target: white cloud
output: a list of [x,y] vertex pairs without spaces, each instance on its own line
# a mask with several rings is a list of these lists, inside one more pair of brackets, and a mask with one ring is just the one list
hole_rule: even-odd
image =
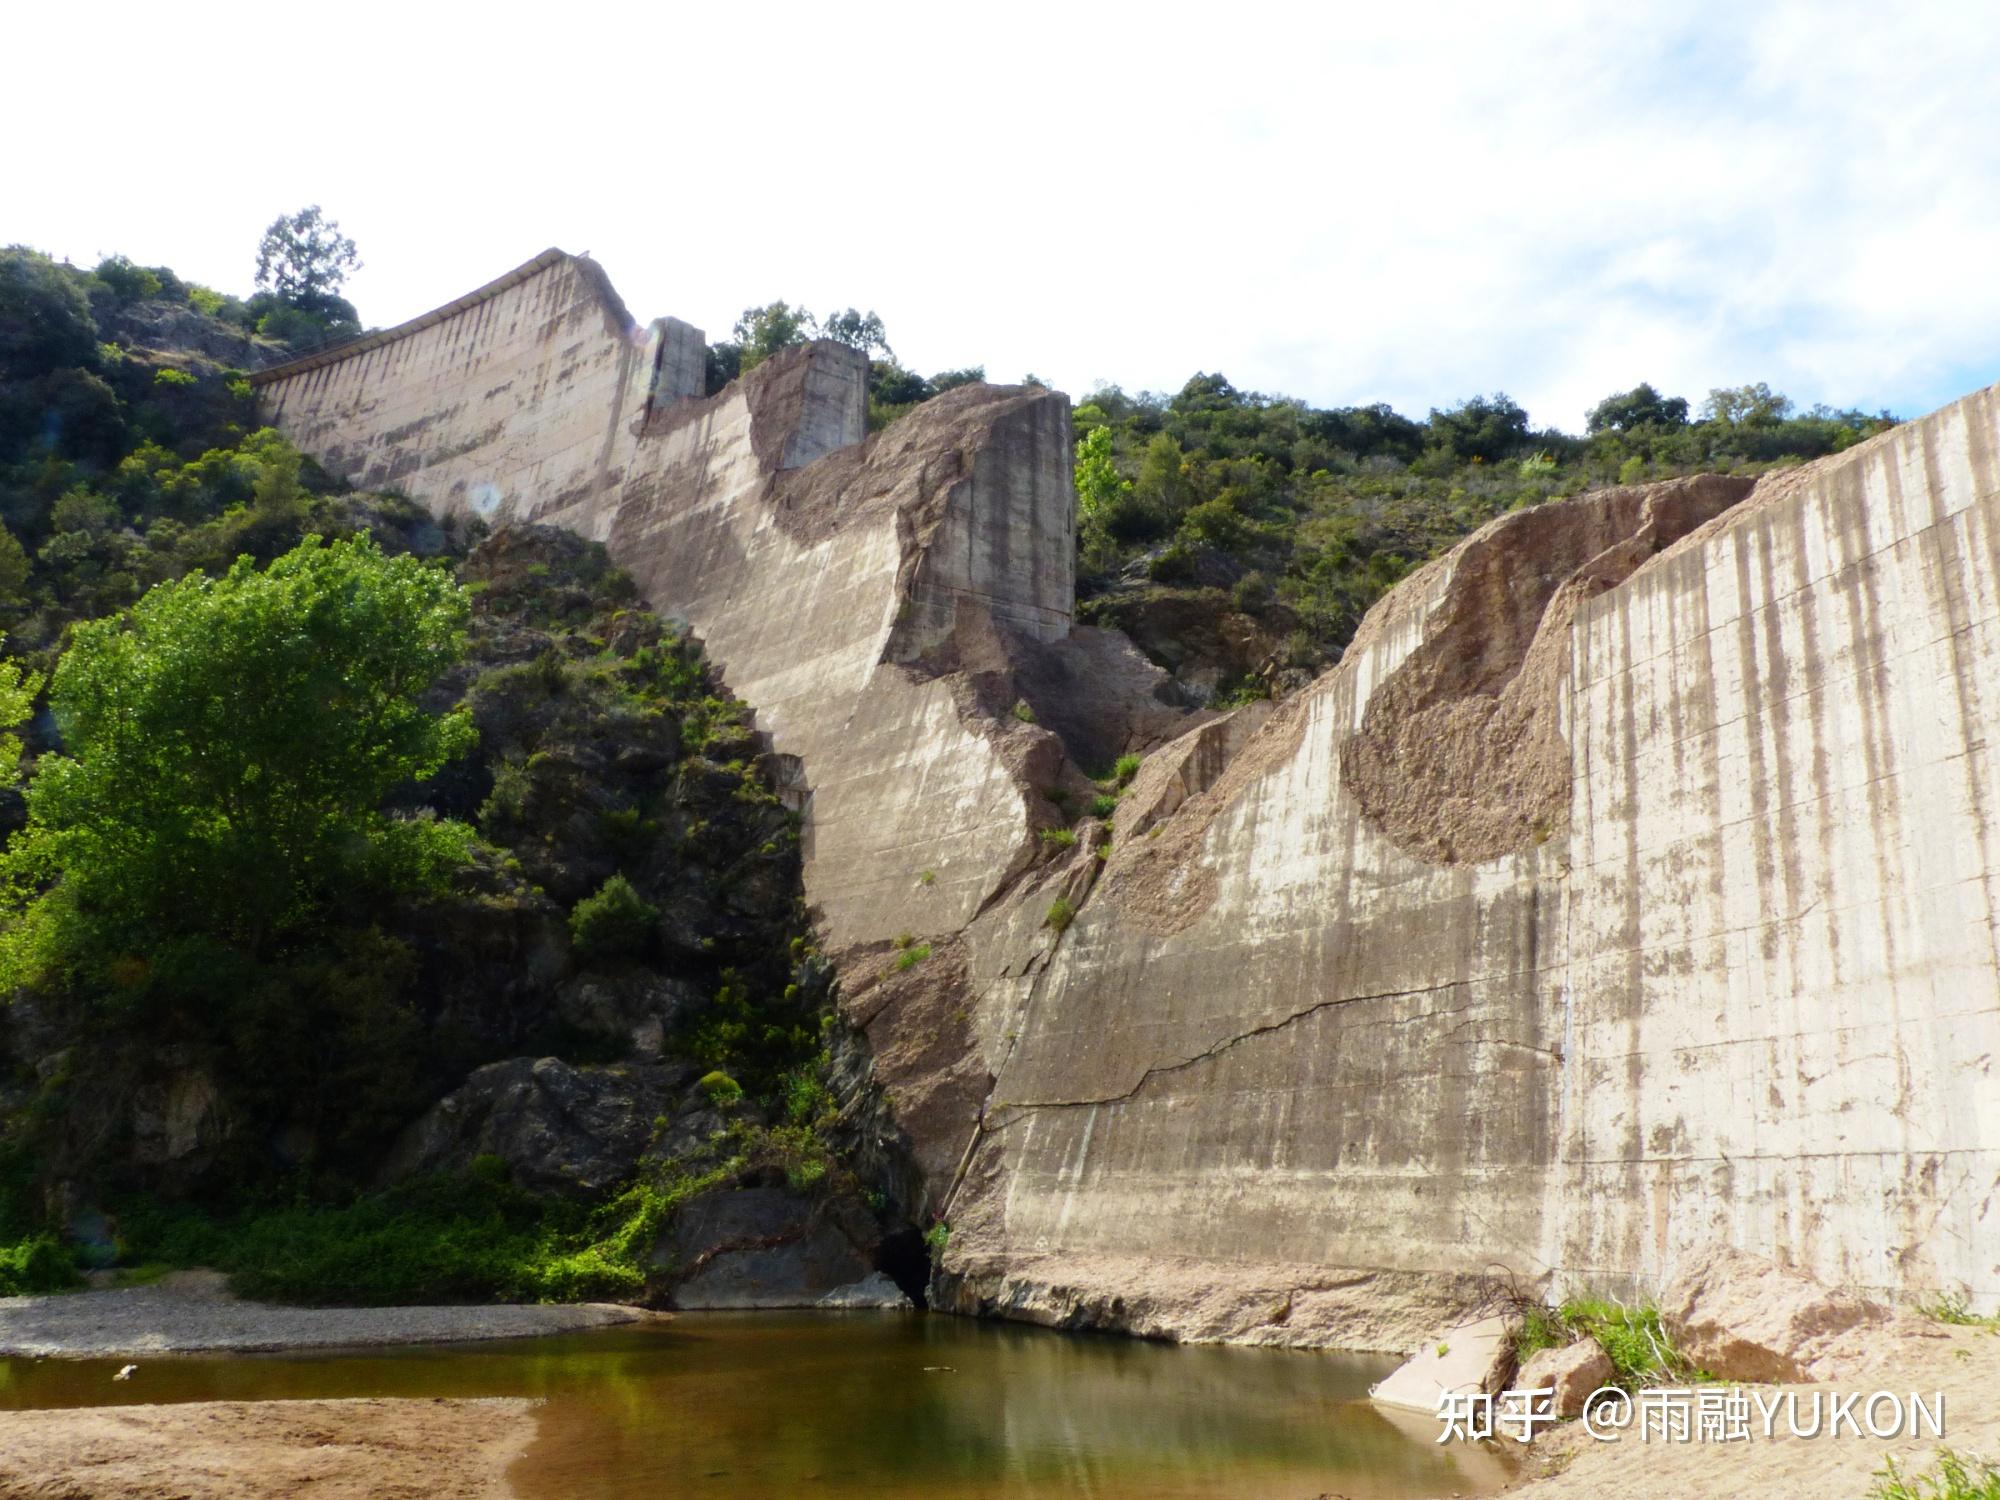
[[774,297],[877,309],[906,360],[924,369],[983,361],[998,379],[1033,370],[1079,393],[1096,380],[1171,389],[1198,368],[1325,403],[1386,399],[1415,414],[1475,392],[1508,389],[1542,421],[1573,427],[1599,396],[1644,378],[1698,400],[1709,386],[1765,378],[1800,399],[1916,411],[2000,375],[2000,12],[1988,5],[1779,4],[1312,7],[769,7],[484,7],[215,8],[158,26],[157,11],[98,6],[88,44],[46,6],[14,21],[29,32],[0,114],[10,149],[0,234],[85,260],[117,250],[232,290],[247,285],[256,235],[277,212],[319,200],[359,239],[368,264],[350,290],[370,321],[390,323],[447,300],[552,243],[596,254],[640,317],[674,312],[723,334],[739,308]]

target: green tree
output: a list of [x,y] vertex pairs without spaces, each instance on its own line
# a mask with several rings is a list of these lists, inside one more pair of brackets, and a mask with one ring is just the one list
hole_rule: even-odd
[[321,299],[336,297],[350,272],[362,268],[354,240],[341,234],[338,222],[325,217],[317,204],[291,215],[278,217],[266,230],[258,249],[256,284],[290,304],[311,307]]
[[1689,403],[1683,397],[1664,398],[1648,383],[1642,383],[1630,390],[1607,397],[1591,410],[1586,419],[1586,429],[1591,434],[1609,431],[1630,431],[1644,426],[1676,431],[1688,424]]
[[35,698],[43,683],[39,675],[27,672],[11,658],[0,657],[0,787],[11,787],[19,778],[23,744],[13,731],[31,715]]
[[781,300],[764,306],[746,309],[734,325],[734,340],[740,351],[740,372],[745,374],[781,350],[807,342],[814,336],[817,326],[814,316],[803,308],[795,308]]
[[1790,399],[1773,391],[1766,382],[1758,382],[1738,387],[1712,389],[1702,409],[1703,418],[1754,427],[1776,426],[1790,415],[1794,406]]
[[1162,517],[1177,518],[1193,501],[1193,492],[1187,476],[1186,460],[1180,445],[1171,434],[1159,433],[1151,438],[1142,455],[1134,491],[1136,499],[1148,510]]
[[1108,516],[1132,485],[1118,473],[1112,458],[1112,432],[1107,426],[1096,426],[1078,442],[1074,472],[1079,521],[1085,525]]
[[818,323],[818,336],[836,341],[891,362],[895,360],[894,351],[888,343],[882,319],[872,309],[864,315],[852,307],[830,314]]
[[1503,392],[1488,397],[1474,396],[1448,411],[1430,411],[1431,442],[1457,463],[1496,463],[1521,453],[1529,444],[1529,414]]
[[0,859],[16,921],[0,941],[0,966],[16,980],[227,948],[256,960],[352,894],[434,890],[468,852],[469,832],[456,824],[394,818],[381,810],[391,790],[434,773],[475,738],[466,714],[430,714],[419,697],[463,651],[468,597],[447,575],[411,557],[389,558],[366,536],[327,545],[313,536],[261,572],[243,558],[220,580],[198,573],[156,587],[127,612],[80,625],[54,674],[50,699],[67,753],[44,756],[27,790],[28,824]]
[[98,362],[97,331],[89,304],[76,279],[46,256],[19,245],[0,251],[0,380],[27,380],[65,366],[92,367]]

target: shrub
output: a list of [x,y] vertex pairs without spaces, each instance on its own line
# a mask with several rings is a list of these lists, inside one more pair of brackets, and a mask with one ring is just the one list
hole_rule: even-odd
[[1126,786],[1133,780],[1143,761],[1143,757],[1137,754],[1125,754],[1115,762],[1113,778],[1115,785],[1121,788]]
[[1961,1288],[1936,1293],[1916,1301],[1916,1310],[1923,1316],[1947,1325],[1981,1327],[2000,1332],[2000,1315],[1982,1316],[1971,1311],[1969,1295]]
[[1648,1305],[1630,1306],[1600,1298],[1576,1297],[1555,1306],[1529,1302],[1518,1307],[1520,1322],[1514,1337],[1516,1355],[1523,1360],[1539,1350],[1562,1346],[1582,1337],[1594,1338],[1604,1349],[1616,1372],[1617,1383],[1628,1390],[1663,1382],[1703,1378],[1700,1371],[1675,1348],[1661,1324],[1658,1308]]
[[76,1285],[78,1278],[70,1256],[53,1236],[45,1234],[12,1245],[0,1246],[0,1297],[30,1295],[60,1291]]
[[1119,800],[1116,795],[1107,793],[1096,795],[1088,805],[1089,816],[1101,819],[1110,819],[1115,813]]
[[905,971],[928,958],[933,950],[928,943],[905,948],[898,956],[894,967],[899,971]]
[[1036,718],[1033,708],[1025,699],[1016,701],[1012,711],[1014,717],[1018,720],[1025,723],[1034,723]]
[[697,1083],[712,1105],[720,1108],[729,1108],[742,1100],[744,1092],[740,1084],[730,1076],[718,1070],[707,1073]]
[[2000,1500],[2000,1468],[1983,1461],[1962,1456],[1947,1448],[1940,1450],[1936,1472],[1922,1476],[1907,1476],[1892,1457],[1876,1473],[1877,1483],[1870,1493],[1871,1500]]
[[1074,919],[1075,913],[1075,906],[1066,898],[1058,897],[1051,903],[1044,922],[1058,933],[1064,932]]
[[644,900],[624,876],[614,875],[593,895],[579,901],[571,913],[570,925],[573,942],[579,953],[591,960],[617,960],[639,956],[651,945],[660,916],[659,910]]
[[1076,835],[1073,830],[1066,828],[1048,828],[1041,831],[1041,839],[1045,845],[1055,848],[1071,848],[1076,842]]

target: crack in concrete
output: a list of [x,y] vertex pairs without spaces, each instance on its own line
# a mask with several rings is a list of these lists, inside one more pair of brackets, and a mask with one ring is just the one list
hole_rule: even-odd
[[[1442,993],[1464,987],[1471,981],[1457,980],[1440,985],[1333,998],[1226,1038],[1194,1055],[1173,1063],[1150,1065],[1130,1088],[1121,1093],[1083,1100],[1004,1100],[994,1107],[1024,1113],[1031,1110],[1081,1108],[1129,1102],[1155,1078],[1184,1070],[1213,1059],[1244,1041],[1281,1031],[1318,1013],[1344,1006]],[[1007,1129],[1015,1121],[1011,1119],[986,1128],[995,1131]],[[1446,1016],[1457,1011],[1445,1011]]]

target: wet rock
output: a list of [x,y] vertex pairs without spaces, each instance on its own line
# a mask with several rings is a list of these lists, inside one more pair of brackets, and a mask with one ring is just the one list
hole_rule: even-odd
[[[656,1139],[656,1119],[669,1117],[668,1136],[682,1137],[718,1123],[703,1109],[691,1107],[690,1089],[697,1071],[687,1065],[659,1064],[577,1067],[555,1058],[516,1058],[482,1067],[402,1133],[380,1176],[389,1183],[427,1172],[466,1170],[477,1156],[496,1156],[506,1163],[514,1182],[535,1191],[582,1197],[600,1192],[629,1178]],[[670,1151],[675,1142],[662,1140],[661,1148]]]
[[1809,1380],[1827,1372],[1823,1366],[1844,1334],[1893,1320],[1889,1308],[1828,1287],[1807,1276],[1741,1250],[1717,1245],[1694,1255],[1669,1287],[1660,1307],[1663,1326],[1683,1354],[1708,1373],[1724,1379],[1778,1382]]

